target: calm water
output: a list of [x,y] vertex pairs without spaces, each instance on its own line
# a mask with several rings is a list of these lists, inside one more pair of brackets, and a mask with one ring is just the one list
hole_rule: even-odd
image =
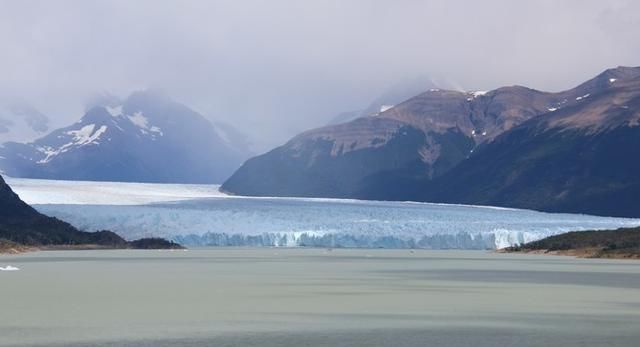
[[73,251],[32,253],[16,256],[0,256],[0,266],[13,265],[22,270],[13,272],[0,272],[0,346],[400,346],[637,346],[640,339],[640,262],[497,254],[478,251],[368,250],[281,249],[271,248],[247,249],[223,248],[182,251]]

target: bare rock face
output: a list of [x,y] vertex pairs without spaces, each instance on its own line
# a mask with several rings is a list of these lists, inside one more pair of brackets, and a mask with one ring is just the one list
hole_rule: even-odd
[[[521,87],[508,87],[489,92],[472,92],[468,93],[432,89],[373,116],[359,118],[350,122],[307,131],[295,137],[286,144],[263,156],[250,160],[224,184],[223,189],[240,194],[349,197],[357,193],[366,179],[381,173],[407,175],[431,178],[437,177],[468,157],[477,146],[493,140],[496,136],[547,110],[559,100],[558,96]],[[291,180],[306,176],[304,185],[300,187],[292,186]],[[258,162],[268,165],[269,169],[255,164]],[[282,172],[285,167],[292,171]]]
[[418,200],[508,206],[549,211],[585,213],[611,216],[640,217],[640,146],[640,68],[619,68],[609,70],[575,89],[571,101],[565,102],[563,107],[536,117],[506,132],[481,148],[446,174],[432,181],[418,183],[414,188],[419,192],[413,197]]
[[[572,138],[587,141],[597,135],[634,132],[640,121],[640,68],[620,67],[608,70],[575,88],[557,93],[543,92],[520,86],[502,87],[492,91],[463,92],[435,89],[429,90],[375,115],[356,119],[350,122],[311,130],[298,135],[284,145],[248,161],[222,186],[230,193],[250,195],[344,197],[501,204],[511,206],[512,198],[491,199],[486,188],[487,180],[495,179],[502,168],[526,172],[531,158],[545,151],[539,148],[522,151],[513,147],[520,141],[535,142],[544,147],[567,146],[568,155],[581,155],[565,141],[570,133]],[[512,205],[520,207],[545,208],[545,197],[538,203],[525,203],[523,197]],[[628,155],[638,154],[638,147],[620,148],[613,146],[607,150],[623,150]],[[567,171],[554,173],[553,168],[546,168],[558,180],[569,180]],[[500,178],[494,185],[504,186],[516,181],[512,176]],[[509,162],[505,162],[500,151],[518,151]],[[559,191],[553,193],[571,197],[571,188],[565,192]],[[576,170],[593,162],[586,161],[576,165]],[[485,168],[472,177],[466,173]],[[526,158],[523,163],[517,160],[518,155]],[[466,191],[482,192],[472,196]]]

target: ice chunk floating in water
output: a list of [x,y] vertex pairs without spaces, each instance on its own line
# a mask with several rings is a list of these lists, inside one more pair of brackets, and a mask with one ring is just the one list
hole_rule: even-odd
[[19,271],[20,269],[16,267],[9,265],[5,267],[0,267],[0,271]]
[[[34,198],[37,209],[46,214],[60,218],[82,229],[91,231],[106,229],[116,232],[128,239],[155,236],[166,237],[188,246],[269,246],[292,247],[298,246],[450,249],[492,249],[535,240],[551,235],[574,230],[607,229],[640,225],[639,219],[611,218],[572,214],[552,214],[533,211],[490,207],[401,202],[364,201],[340,199],[272,198],[233,197],[220,194],[214,186],[208,186],[101,183],[61,184],[55,181],[21,180],[14,188],[19,195]],[[39,192],[53,191],[50,195],[56,204],[48,204]],[[84,205],[75,205],[70,201],[82,201]],[[105,195],[96,196],[96,191],[104,191]]]

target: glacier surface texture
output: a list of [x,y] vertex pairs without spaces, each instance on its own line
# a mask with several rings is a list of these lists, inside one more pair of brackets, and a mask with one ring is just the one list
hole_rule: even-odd
[[640,220],[572,214],[555,214],[524,210],[489,207],[403,202],[364,201],[340,199],[273,198],[241,197],[224,195],[213,185],[145,184],[127,183],[55,181],[8,178],[7,181],[21,198],[43,213],[65,220],[77,227],[89,231],[108,229],[128,239],[156,236],[165,237],[189,246],[254,246],[295,247],[299,246],[330,247],[459,249],[493,249],[535,240],[551,235],[574,230],[607,229],[640,225]]

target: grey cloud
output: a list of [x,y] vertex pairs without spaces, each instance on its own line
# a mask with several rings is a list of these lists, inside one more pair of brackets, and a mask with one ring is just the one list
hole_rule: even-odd
[[640,2],[629,0],[600,1],[556,0],[524,1],[415,1],[409,0],[293,1],[17,1],[0,0],[0,94],[29,100],[52,119],[53,125],[61,125],[80,118],[85,102],[99,93],[108,92],[122,97],[135,89],[160,88],[212,118],[236,125],[254,139],[259,151],[280,143],[299,131],[323,124],[340,112],[362,108],[393,85],[422,76],[464,89],[490,89],[501,85],[524,84],[541,89],[556,90],[568,88],[608,67],[620,65],[640,65]]

